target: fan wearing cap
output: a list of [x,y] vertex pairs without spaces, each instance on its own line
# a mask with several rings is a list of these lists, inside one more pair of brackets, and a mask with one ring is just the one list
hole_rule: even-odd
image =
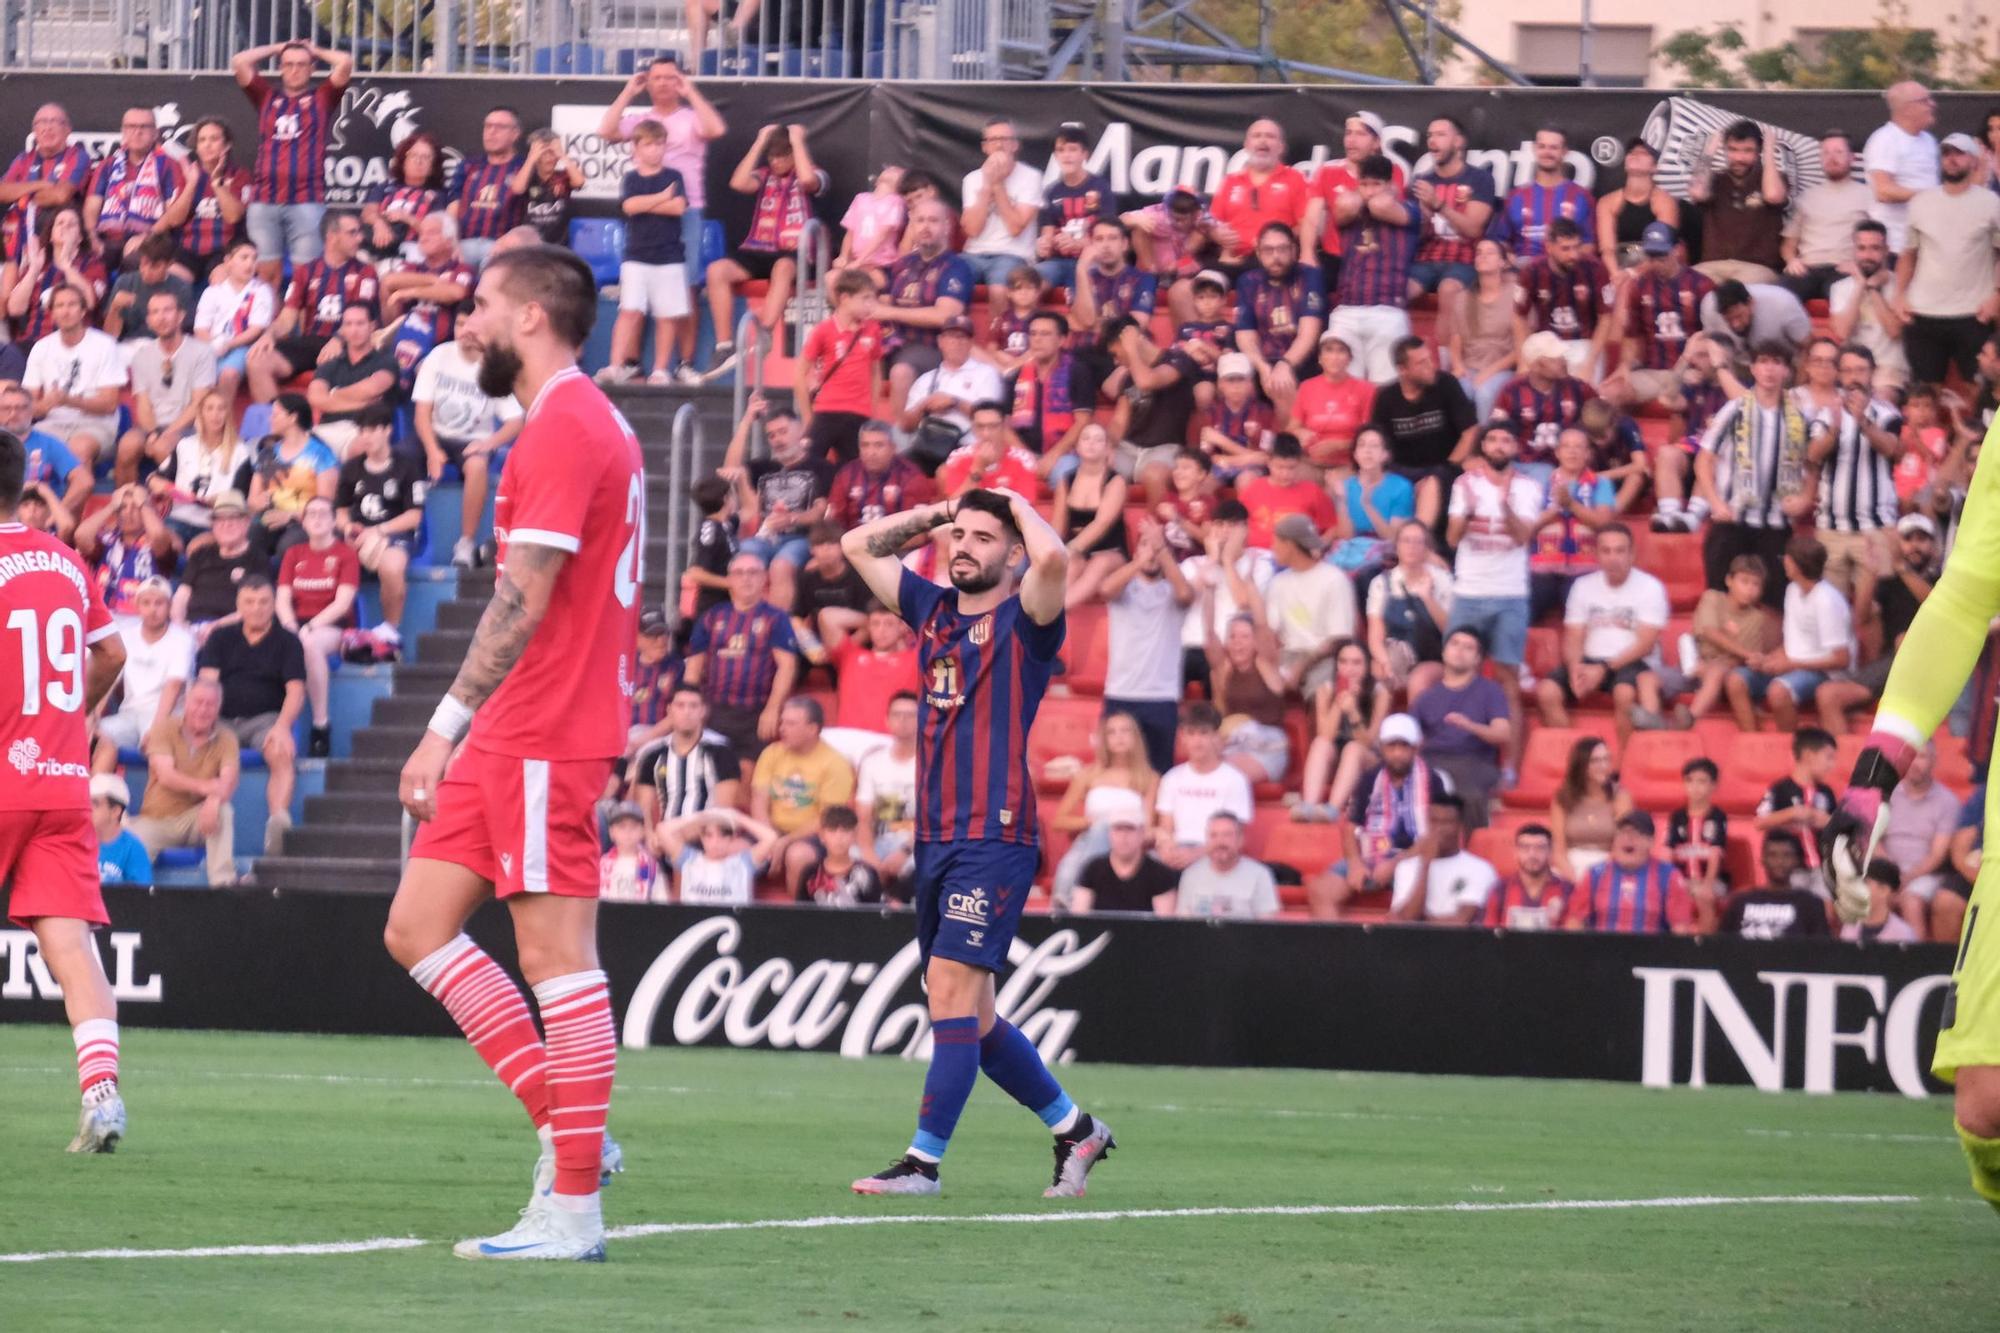
[[98,865],[101,883],[147,886],[154,884],[153,865],[143,843],[124,826],[124,819],[131,802],[129,788],[123,779],[112,773],[98,773],[91,778],[89,787],[92,823],[99,846]]
[[1319,374],[1301,386],[1288,427],[1305,448],[1308,459],[1322,469],[1330,486],[1338,487],[1352,474],[1354,441],[1371,416],[1376,390],[1374,382],[1351,373],[1354,359],[1353,347],[1338,333],[1330,331],[1319,337]]
[[1219,260],[1227,248],[1238,243],[1234,230],[1221,223],[1205,206],[1201,196],[1187,186],[1177,186],[1162,201],[1120,214],[1118,219],[1131,235],[1137,265],[1168,285],[1167,297],[1171,314],[1176,321],[1185,321],[1193,317],[1192,277]]
[[1897,262],[1897,313],[1908,320],[1903,336],[1914,382],[1943,383],[1952,367],[1969,383],[1977,375],[1979,350],[2000,317],[2000,220],[2000,195],[1978,184],[1982,155],[1978,142],[1969,134],[1953,133],[1941,140],[1939,159],[1940,185],[1918,192],[1909,202],[1907,238]]
[[1271,405],[1258,397],[1252,358],[1240,351],[1226,352],[1217,360],[1217,399],[1196,412],[1189,425],[1188,442],[1205,451],[1215,461],[1217,478],[1227,483],[1244,471],[1265,467],[1278,418]]
[[1202,407],[1212,400],[1216,365],[1235,345],[1235,323],[1227,314],[1232,288],[1227,278],[1217,269],[1203,269],[1187,285],[1192,294],[1192,317],[1177,324],[1175,341],[1168,350],[1182,354],[1200,373],[1195,392],[1196,407]]
[[1555,464],[1557,443],[1563,431],[1580,425],[1584,405],[1598,396],[1588,383],[1572,375],[1564,343],[1553,333],[1545,331],[1532,334],[1521,343],[1522,373],[1510,379],[1495,400],[1492,417],[1509,421],[1522,443],[1521,465],[1526,473],[1544,477]]
[[1943,567],[1936,524],[1925,513],[1906,514],[1897,522],[1894,550],[1887,573],[1879,573],[1872,564],[1857,568],[1855,596],[1856,628],[1863,664],[1852,670],[1838,670],[1816,691],[1815,697],[1822,723],[1833,722],[1844,732],[1848,711],[1881,698],[1895,657],[1923,601],[1929,597]]
[[645,822],[643,813],[637,805],[625,801],[613,808],[606,823],[612,847],[599,858],[599,899],[606,902],[665,903],[671,900],[657,861],[645,845]]
[[1683,265],[1679,250],[1680,238],[1674,228],[1660,221],[1647,225],[1639,241],[1643,259],[1632,279],[1620,287],[1613,317],[1614,326],[1622,330],[1623,356],[1620,367],[1599,386],[1606,397],[1623,407],[1658,402],[1672,410],[1680,405],[1677,370],[1693,336],[1699,330],[1702,301],[1715,289],[1710,278]]
[[973,321],[961,313],[943,321],[936,334],[939,358],[932,368],[915,377],[898,398],[893,391],[891,401],[903,403],[896,423],[901,430],[916,434],[910,455],[926,470],[934,472],[957,442],[932,450],[933,433],[951,442],[950,430],[955,427],[959,441],[971,428],[970,412],[978,402],[1003,400],[1006,392],[1003,378],[995,366],[973,356]]
[[1307,885],[1309,910],[1316,919],[1338,919],[1355,896],[1391,888],[1400,862],[1415,856],[1418,842],[1431,827],[1430,813],[1434,803],[1451,795],[1448,781],[1421,758],[1422,729],[1412,716],[1401,712],[1384,718],[1377,734],[1382,763],[1361,777],[1349,802],[1341,832],[1343,859]]
[[176,623],[188,625],[200,643],[214,626],[236,621],[236,585],[252,574],[267,574],[271,563],[270,545],[262,526],[253,527],[243,493],[230,488],[216,496],[211,509],[213,542],[200,545],[189,554],[173,597],[172,618]]
[[637,651],[631,678],[630,717],[626,757],[634,756],[647,745],[669,733],[672,729],[667,717],[668,704],[680,679],[681,663],[670,651],[670,626],[664,613],[657,608],[647,608],[639,616],[636,641]]
[[132,598],[137,618],[119,626],[127,663],[122,678],[122,702],[115,712],[106,712],[97,725],[98,744],[93,757],[93,768],[104,773],[116,767],[119,748],[138,749],[159,716],[172,716],[184,685],[193,674],[195,646],[191,633],[170,619],[173,589],[166,579],[155,576],[141,583]]
[[1144,801],[1137,792],[1108,790],[1106,804],[1111,807],[1105,821],[1108,827],[1109,851],[1087,862],[1079,874],[1068,909],[1076,913],[1115,911],[1168,915],[1174,912],[1178,875],[1148,853]]
[[1614,832],[1609,859],[1589,870],[1575,887],[1565,911],[1564,925],[1567,930],[1644,934],[1687,934],[1696,932],[1698,904],[1677,868],[1654,855],[1656,824],[1648,813],[1634,810],[1619,819]]
[[[1384,154],[1384,121],[1372,111],[1356,110],[1345,118],[1343,138],[1343,158],[1323,164],[1311,180],[1311,196],[1301,230],[1302,246],[1308,255],[1318,247],[1326,258],[1321,261],[1330,277],[1338,276],[1343,254],[1343,238],[1331,219],[1340,194],[1356,190],[1361,163],[1369,157]],[[1391,182],[1394,192],[1400,197],[1406,189],[1405,174],[1400,164],[1393,164]]]

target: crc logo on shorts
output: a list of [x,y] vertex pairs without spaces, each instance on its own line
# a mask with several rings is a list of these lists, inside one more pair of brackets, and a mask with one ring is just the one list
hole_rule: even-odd
[[85,765],[42,759],[39,743],[33,738],[16,739],[8,748],[8,762],[24,777],[31,775],[43,777],[68,778],[89,778],[89,770]]
[[945,899],[944,918],[982,927],[986,926],[990,919],[990,905],[985,888],[974,888],[969,890],[947,894]]

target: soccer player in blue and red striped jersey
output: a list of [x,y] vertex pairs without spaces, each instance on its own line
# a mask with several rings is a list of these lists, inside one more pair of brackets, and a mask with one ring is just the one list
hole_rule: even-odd
[[[276,288],[285,257],[298,265],[321,255],[321,219],[325,211],[325,162],[329,138],[343,94],[353,75],[353,56],[296,40],[263,45],[236,54],[231,61],[232,75],[258,112],[258,137],[254,175],[254,198],[248,210],[247,230],[258,246],[261,276]],[[273,55],[278,56],[279,82],[275,89],[259,72],[259,66]],[[329,65],[329,77],[315,88],[312,77],[318,61]]]
[[713,606],[698,619],[689,642],[684,680],[700,687],[709,705],[709,727],[726,737],[748,766],[765,743],[776,736],[778,716],[800,673],[800,649],[787,613],[765,600],[769,576],[764,558],[745,550],[730,559],[727,570],[729,600]]
[[1639,934],[1689,934],[1696,928],[1694,904],[1682,875],[1672,864],[1651,855],[1657,828],[1650,814],[1633,810],[1618,821],[1609,860],[1591,870],[1570,896],[1563,920],[1566,929]]
[[[1038,863],[1038,822],[1027,740],[1065,634],[1064,606],[1068,558],[1062,538],[1019,494],[975,489],[956,501],[879,519],[845,535],[842,550],[878,598],[896,608],[917,633],[921,684],[917,769],[915,905],[934,1046],[914,1137],[907,1152],[886,1170],[852,1184],[862,1194],[929,1195],[939,1194],[938,1165],[980,1072],[1041,1118],[1055,1135],[1055,1176],[1044,1197],[1082,1197],[1089,1171],[1114,1145],[1110,1129],[1077,1107],[1054,1079],[1033,1043],[995,1011],[995,976],[1006,964]],[[947,524],[950,588],[942,588],[907,571],[898,557],[905,547]]]
[[91,174],[91,155],[84,145],[70,143],[71,121],[64,107],[52,102],[38,108],[33,117],[30,146],[15,157],[0,180],[0,205],[7,205],[4,223],[6,261],[20,262],[25,240],[34,232],[38,211],[77,201]]
[[461,250],[467,262],[477,268],[483,265],[495,241],[522,220],[524,202],[513,186],[526,160],[520,148],[522,126],[519,114],[509,106],[496,106],[487,112],[482,124],[482,156],[462,159],[447,191],[449,211],[458,223]]
[[1564,174],[1568,146],[1565,131],[1545,126],[1535,133],[1533,148],[1535,170],[1532,182],[1509,191],[1491,231],[1509,246],[1520,260],[1539,258],[1546,251],[1547,227],[1559,217],[1579,228],[1586,246],[1594,246],[1595,201],[1590,192]]

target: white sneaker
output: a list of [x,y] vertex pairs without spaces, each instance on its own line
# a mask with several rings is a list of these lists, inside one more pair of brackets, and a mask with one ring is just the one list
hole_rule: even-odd
[[599,370],[594,377],[596,382],[601,385],[611,386],[631,383],[637,376],[636,367],[625,365],[607,366]]
[[452,550],[451,563],[456,569],[467,570],[475,568],[477,563],[477,551],[473,538],[462,536],[454,541]]
[[479,1260],[524,1260],[605,1262],[606,1254],[601,1208],[593,1195],[589,1209],[575,1213],[546,1202],[539,1202],[521,1211],[521,1221],[507,1231],[491,1237],[464,1240],[453,1247],[456,1257]]
[[[537,1160],[531,1176],[531,1207],[552,1193],[556,1169],[554,1154],[552,1148],[544,1148]],[[600,1158],[600,1188],[611,1184],[613,1177],[624,1171],[622,1148],[607,1132],[603,1137]]]
[[127,1116],[121,1097],[114,1091],[103,1099],[82,1108],[77,1134],[67,1148],[69,1153],[113,1153],[126,1132]]
[[650,386],[661,387],[670,386],[676,382],[674,375],[664,368],[660,368],[651,371],[644,382]]
[[690,363],[682,362],[674,371],[674,382],[683,386],[697,386],[706,382],[706,377]]

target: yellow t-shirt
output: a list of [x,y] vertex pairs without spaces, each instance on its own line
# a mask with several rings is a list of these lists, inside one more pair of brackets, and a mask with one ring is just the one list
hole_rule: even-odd
[[761,753],[753,771],[753,788],[770,792],[770,825],[785,836],[811,826],[824,808],[851,802],[854,789],[854,772],[844,757],[822,740],[812,750],[800,755],[781,743],[771,743]]

